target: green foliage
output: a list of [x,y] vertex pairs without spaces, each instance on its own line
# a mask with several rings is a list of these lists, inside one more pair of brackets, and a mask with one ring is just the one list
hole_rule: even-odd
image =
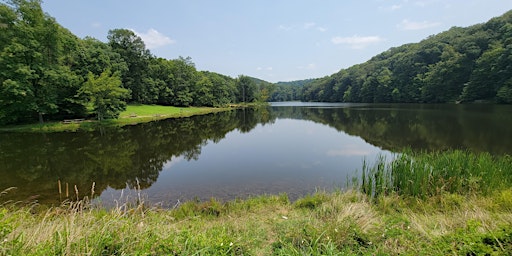
[[106,118],[117,118],[120,112],[125,110],[127,104],[122,100],[128,97],[129,91],[126,89],[121,87],[121,81],[118,73],[112,74],[110,70],[105,70],[99,77],[95,77],[92,73],[89,73],[87,80],[79,91],[79,95],[83,95],[86,99],[93,107],[93,113],[97,114],[97,119],[101,121]]
[[275,88],[270,96],[269,101],[273,102],[284,101],[297,101],[302,99],[302,93],[303,87],[315,81],[317,79],[305,79],[307,80],[302,80],[287,82],[279,82],[275,84]]
[[[503,103],[509,103],[507,84],[512,75],[510,37],[512,29],[512,10],[500,17],[494,18],[484,24],[480,24],[465,28],[454,27],[447,31],[428,38],[418,43],[404,45],[390,49],[376,56],[364,63],[350,67],[330,76],[308,82],[303,87],[301,100],[308,101],[341,102],[365,102],[384,103],[388,102],[407,103],[411,102],[422,103],[439,103],[454,102],[493,101],[497,100]],[[279,95],[279,99],[285,99],[290,98],[289,91],[287,97]]]
[[3,68],[0,72],[0,117],[0,123],[9,123],[28,122],[37,117],[40,122],[44,121],[43,116],[63,113],[68,110],[69,103],[59,97],[69,96],[68,90],[76,85],[76,79],[69,69],[66,61],[70,54],[64,40],[74,40],[56,22],[53,18],[44,13],[40,5],[40,1],[12,1],[10,6],[0,3],[2,14],[2,24],[6,25],[0,27],[3,35],[9,35],[0,41],[0,64]]
[[512,104],[512,79],[510,79],[507,83],[507,84],[500,88],[497,93],[497,98],[498,102],[503,103]]
[[121,75],[123,86],[131,91],[131,99],[136,102],[143,103],[150,103],[150,91],[144,79],[147,74],[148,65],[151,54],[145,47],[145,45],[141,38],[132,31],[127,29],[114,29],[109,31],[108,35],[109,45],[114,52],[118,53],[127,65],[127,69]]
[[304,197],[297,200],[294,204],[296,207],[301,208],[310,209],[314,209],[318,207],[326,200],[326,196],[322,194],[318,193],[313,195],[308,195]]
[[[80,39],[59,25],[54,18],[43,12],[40,0],[18,0],[0,4],[0,67],[0,125],[11,124],[32,123],[39,119],[41,123],[45,120],[59,120],[73,118],[86,118],[88,114],[83,99],[84,91],[90,90],[90,80],[89,73],[100,77],[105,70],[109,70],[120,77],[123,88],[128,89],[130,93],[128,97],[123,96],[127,102],[181,106],[206,106],[221,107],[237,101],[236,96],[238,92],[235,79],[215,73],[197,71],[190,57],[168,60],[154,57],[146,47],[142,39],[131,30],[123,29],[113,29],[109,31],[107,44],[90,37]],[[248,88],[247,101],[259,100],[264,102],[272,92],[272,86],[266,83],[253,88]],[[114,117],[120,107],[119,102],[111,101],[103,104],[114,104],[102,110],[96,109],[103,115]]]
[[256,84],[253,79],[247,76],[246,76],[241,75],[237,80],[237,84],[238,92],[237,101],[245,103],[249,102],[253,102],[256,98]]
[[453,233],[433,241],[445,248],[443,254],[472,255],[507,255],[507,252],[512,251],[512,228],[509,226],[502,227],[492,232],[481,232],[482,224],[474,220],[469,220],[464,228],[458,228]]

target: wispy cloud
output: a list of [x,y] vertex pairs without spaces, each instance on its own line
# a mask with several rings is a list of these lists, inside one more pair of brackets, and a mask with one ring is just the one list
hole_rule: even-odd
[[271,67],[257,67],[256,70],[261,71],[265,70],[267,71],[271,71],[274,69]]
[[415,4],[420,7],[426,7],[426,6],[431,4],[433,1],[416,1]]
[[313,70],[317,68],[317,65],[315,63],[312,63],[308,64],[304,66],[299,66],[296,68],[303,70]]
[[293,25],[289,25],[279,24],[281,25],[277,26],[277,29],[282,31],[301,30],[299,29],[308,30],[313,30],[311,29],[317,30],[321,32],[323,32],[327,31],[327,28],[317,25],[317,23],[313,22],[306,22],[301,25],[297,25],[297,24]]
[[394,11],[395,10],[401,9],[403,7],[400,5],[392,5],[390,8],[390,10]]
[[99,22],[95,22],[90,25],[94,28],[98,28],[102,27],[102,24]]
[[397,25],[397,27],[403,30],[419,30],[426,29],[439,26],[442,24],[439,22],[430,22],[426,21],[420,22],[415,22],[404,19],[401,23]]
[[326,32],[327,30],[327,28],[321,27],[320,26],[316,28],[318,31],[322,32]]
[[291,26],[287,26],[282,24],[277,27],[278,30],[289,31],[293,29],[293,27]]
[[356,36],[346,37],[342,37],[338,36],[331,39],[332,44],[343,44],[350,45],[351,48],[356,49],[362,49],[372,44],[376,44],[381,42],[385,40],[384,39],[378,36],[360,36],[354,35]]
[[152,28],[145,32],[138,32],[134,30],[133,31],[143,40],[146,45],[147,49],[153,49],[165,46],[171,44],[175,43],[175,40],[172,39],[156,30]]
[[307,22],[306,24],[305,22],[303,27],[304,29],[308,29],[312,28],[316,26],[316,23],[314,22]]
[[394,4],[396,5],[386,6],[382,6],[378,8],[385,11],[394,11],[398,10],[402,8],[402,5],[400,4]]

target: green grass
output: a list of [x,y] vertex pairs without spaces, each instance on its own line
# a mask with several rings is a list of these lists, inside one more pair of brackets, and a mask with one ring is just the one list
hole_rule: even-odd
[[[512,188],[508,174],[502,174],[499,170],[511,172],[510,156],[492,157],[486,154],[475,154],[458,151],[451,152],[405,154],[390,163],[383,161],[370,168],[366,166],[367,183],[380,184],[383,189],[374,186],[370,188],[357,187],[361,191],[355,190],[312,194],[291,203],[286,195],[262,196],[241,200],[222,202],[213,199],[206,202],[186,202],[174,209],[153,208],[143,203],[128,202],[113,209],[106,209],[88,204],[87,200],[79,202],[65,202],[61,206],[48,209],[34,204],[25,206],[13,203],[0,204],[0,255],[510,255],[512,251]],[[417,185],[406,189],[397,172],[402,172],[407,182]],[[428,175],[422,174],[422,170],[428,170]],[[482,174],[475,173],[482,170],[487,171]],[[418,184],[429,184],[433,187],[423,186]]]
[[43,124],[32,124],[8,126],[0,127],[0,132],[58,132],[84,130],[89,131],[97,129],[100,127],[119,126],[129,125],[154,121],[171,118],[189,117],[195,115],[201,115],[216,112],[230,110],[230,108],[191,107],[179,107],[152,105],[128,105],[126,110],[120,113],[119,119],[111,119],[100,122],[93,120],[89,120],[79,123],[65,124],[61,122],[47,122]]
[[28,206],[24,207],[4,205],[0,209],[0,255],[399,255],[501,255],[505,255],[512,251],[512,190],[508,189],[491,196],[463,196],[445,195],[421,201],[391,195],[376,203],[363,194],[356,192],[322,193],[311,195],[309,199],[313,204],[288,201],[286,195],[258,197],[246,200],[223,203],[214,200],[201,203],[188,202],[176,209],[166,210],[141,206],[121,207],[109,210],[71,203],[41,211]]
[[383,157],[379,157],[372,167],[363,162],[362,174],[355,186],[361,191],[369,196],[377,198],[381,195],[397,194],[403,196],[411,196],[423,199],[448,193],[455,193],[464,195],[477,194],[487,195],[496,191],[512,187],[512,157],[507,155],[503,156],[493,156],[487,153],[481,153],[477,154],[465,151],[457,150],[448,152],[414,153],[405,153],[398,156],[389,163]]

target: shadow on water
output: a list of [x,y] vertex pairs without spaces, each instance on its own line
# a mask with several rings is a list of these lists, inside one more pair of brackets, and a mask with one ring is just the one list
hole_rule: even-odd
[[[301,104],[301,106],[276,106],[265,108],[237,110],[187,118],[165,120],[121,128],[90,132],[39,134],[31,133],[27,134],[9,133],[0,134],[0,190],[10,187],[18,187],[0,200],[37,200],[44,204],[56,204],[67,197],[76,199],[75,186],[79,193],[78,197],[90,196],[93,182],[96,197],[108,188],[118,189],[148,188],[156,182],[165,164],[173,158],[180,157],[188,161],[200,159],[202,148],[210,143],[217,143],[224,139],[227,133],[237,130],[241,133],[250,133],[258,124],[270,124],[282,119],[305,120],[326,125],[349,135],[360,137],[370,144],[389,151],[398,152],[405,148],[420,150],[466,149],[476,152],[489,152],[493,154],[511,154],[512,128],[512,110],[511,106],[479,105],[393,105]],[[59,180],[61,184],[61,195],[58,186]]]

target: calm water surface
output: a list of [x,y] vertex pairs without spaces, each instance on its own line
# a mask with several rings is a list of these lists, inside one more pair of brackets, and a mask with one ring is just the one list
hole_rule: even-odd
[[[275,103],[270,108],[246,109],[180,119],[168,120],[121,128],[90,132],[43,134],[0,134],[0,190],[9,187],[18,187],[0,200],[37,200],[42,203],[58,203],[67,197],[76,198],[75,190],[79,191],[79,197],[94,195],[96,202],[106,205],[129,200],[138,196],[134,188],[141,188],[141,194],[147,202],[168,207],[187,200],[207,200],[213,197],[226,200],[264,194],[286,193],[293,199],[318,190],[331,190],[345,187],[348,178],[352,177],[365,159],[372,163],[380,154],[392,159],[393,152],[399,152],[404,148],[423,150],[465,149],[476,152],[486,151],[495,154],[512,154],[512,107],[485,105],[406,105]],[[58,187],[59,179],[61,183],[61,194]],[[90,191],[94,181],[94,192]]]

